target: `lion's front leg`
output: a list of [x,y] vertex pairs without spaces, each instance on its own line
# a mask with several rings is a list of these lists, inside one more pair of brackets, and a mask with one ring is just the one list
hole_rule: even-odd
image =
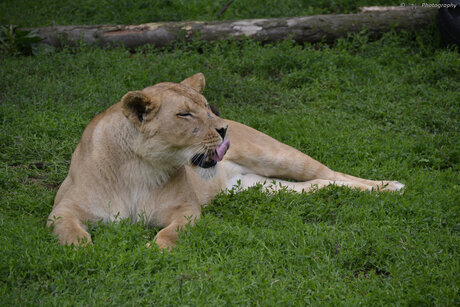
[[82,221],[79,217],[79,213],[69,208],[58,208],[52,211],[48,219],[47,226],[53,228],[53,233],[57,235],[60,243],[64,245],[84,246],[91,243],[91,237]]
[[[199,207],[193,208],[188,208],[184,210],[183,207],[178,207],[173,213],[168,225],[158,232],[154,240],[155,244],[159,246],[162,249],[169,249],[175,246],[175,244],[178,238],[178,231],[182,230],[186,225],[194,225],[196,219],[199,219],[200,215],[200,211]],[[146,245],[150,248],[150,243]]]
[[254,129],[239,123],[227,120],[228,127],[228,135],[231,145],[229,151],[227,152],[226,159],[237,164],[243,168],[243,172],[256,174],[263,177],[272,178],[287,178],[306,183],[312,180],[324,180],[341,185],[344,185],[363,190],[399,191],[405,186],[397,181],[376,181],[364,179],[333,171],[323,164],[303,153],[291,147],[276,140],[265,134]]

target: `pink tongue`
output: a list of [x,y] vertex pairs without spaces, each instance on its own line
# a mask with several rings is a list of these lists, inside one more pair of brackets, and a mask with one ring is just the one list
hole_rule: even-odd
[[210,157],[215,161],[220,162],[223,158],[229,147],[230,143],[231,142],[227,139],[226,139],[216,148],[216,152]]

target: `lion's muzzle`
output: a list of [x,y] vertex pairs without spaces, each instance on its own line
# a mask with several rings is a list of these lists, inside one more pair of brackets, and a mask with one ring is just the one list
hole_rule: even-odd
[[226,153],[230,145],[230,141],[227,139],[222,142],[211,155],[207,153],[201,154],[197,154],[192,158],[191,163],[196,166],[203,168],[209,168],[214,167],[217,163],[221,161]]

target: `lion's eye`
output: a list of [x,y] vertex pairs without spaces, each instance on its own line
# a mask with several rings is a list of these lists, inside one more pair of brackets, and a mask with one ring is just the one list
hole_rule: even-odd
[[184,112],[182,113],[178,113],[177,116],[182,117],[191,117],[192,115],[192,114],[188,112]]

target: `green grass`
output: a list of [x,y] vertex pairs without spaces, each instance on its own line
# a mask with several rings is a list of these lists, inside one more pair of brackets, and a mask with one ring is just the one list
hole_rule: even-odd
[[[318,14],[357,12],[358,8],[363,6],[390,5],[400,6],[401,0],[302,0],[286,0],[282,1],[272,0],[237,0],[232,3],[222,16],[218,14],[228,0],[163,0],[159,1],[137,0],[82,0],[78,1],[68,0],[1,0],[0,5],[0,24],[15,24],[21,26],[48,26],[54,21],[57,25],[80,24],[136,24],[160,21],[204,20],[260,18],[298,16]],[[406,4],[421,4],[428,1],[422,0],[412,0]]]
[[[310,45],[300,46],[288,41],[264,45],[249,41],[208,44],[195,43],[161,50],[146,47],[133,54],[123,49],[106,50],[84,47],[31,57],[0,56],[0,302],[5,305],[299,305],[430,305],[451,306],[459,304],[460,187],[459,162],[460,58],[458,52],[441,48],[434,28],[414,34],[389,33],[374,41],[364,33],[339,41],[333,46]],[[269,196],[256,188],[237,194],[221,195],[207,207],[197,225],[182,232],[176,248],[170,253],[145,248],[145,243],[152,240],[158,230],[125,221],[117,224],[91,226],[94,246],[76,249],[60,246],[44,225],[59,185],[66,176],[71,156],[85,126],[95,115],[120,99],[126,92],[162,81],[179,81],[199,71],[207,76],[206,98],[219,106],[224,117],[243,122],[303,151],[336,170],[367,178],[398,180],[406,184],[405,194],[361,192],[335,186],[312,194],[297,195],[284,192]],[[38,15],[29,25],[42,24],[43,14]]]

